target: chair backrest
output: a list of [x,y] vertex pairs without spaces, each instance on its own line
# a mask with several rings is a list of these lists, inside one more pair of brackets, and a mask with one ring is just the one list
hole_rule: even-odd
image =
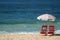
[[54,26],[52,25],[49,26],[49,31],[54,31]]
[[45,25],[43,25],[41,30],[43,31],[47,31],[47,26]]

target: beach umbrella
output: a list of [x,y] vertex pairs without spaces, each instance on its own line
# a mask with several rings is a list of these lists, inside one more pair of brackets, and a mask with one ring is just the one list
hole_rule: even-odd
[[46,22],[45,24],[48,22],[55,21],[56,17],[50,14],[44,14],[37,17],[38,20],[42,20]]
[[[46,21],[46,23],[43,24],[46,25],[48,21],[49,22],[49,21],[52,22],[50,21],[55,21],[56,17],[50,14],[44,14],[37,17],[38,20],[42,20]],[[50,23],[47,24],[50,25],[50,26],[46,28],[49,28],[49,31],[47,32],[46,30],[46,34],[49,33],[47,34],[52,34],[53,35],[54,33],[54,26],[49,24]],[[50,30],[51,30],[51,31],[50,32]],[[52,30],[52,33],[51,32]],[[48,29],[47,29],[47,30],[48,30]]]
[[44,14],[37,17],[38,20],[50,21],[55,21],[56,17],[50,14]]

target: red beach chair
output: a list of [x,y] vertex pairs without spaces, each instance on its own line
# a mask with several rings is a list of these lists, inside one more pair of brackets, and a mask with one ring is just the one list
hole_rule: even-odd
[[47,33],[46,34],[47,30],[47,26],[45,25],[43,25],[40,33],[43,35],[46,35]]
[[51,25],[49,27],[48,35],[54,35],[54,27],[55,26]]

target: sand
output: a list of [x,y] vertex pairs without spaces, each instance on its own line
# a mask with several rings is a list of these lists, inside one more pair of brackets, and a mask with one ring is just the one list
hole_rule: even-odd
[[0,40],[60,40],[60,36],[43,36],[40,34],[0,34]]

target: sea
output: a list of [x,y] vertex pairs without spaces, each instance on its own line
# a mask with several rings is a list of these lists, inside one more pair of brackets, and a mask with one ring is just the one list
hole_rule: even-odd
[[[40,33],[41,29],[41,27],[45,22],[47,26],[48,25],[49,26],[50,25],[54,25],[55,26],[55,30],[59,30],[60,28],[60,3],[59,5],[60,1],[56,0],[55,1],[53,0],[48,0],[50,1],[46,0],[8,0],[10,1],[7,0],[3,1],[5,0],[1,1],[0,2],[0,34],[30,34],[28,33],[32,34],[36,33]],[[48,22],[41,20],[37,20],[37,17],[43,14],[45,14],[46,13],[50,14],[56,17],[56,20],[54,22],[46,21]]]

